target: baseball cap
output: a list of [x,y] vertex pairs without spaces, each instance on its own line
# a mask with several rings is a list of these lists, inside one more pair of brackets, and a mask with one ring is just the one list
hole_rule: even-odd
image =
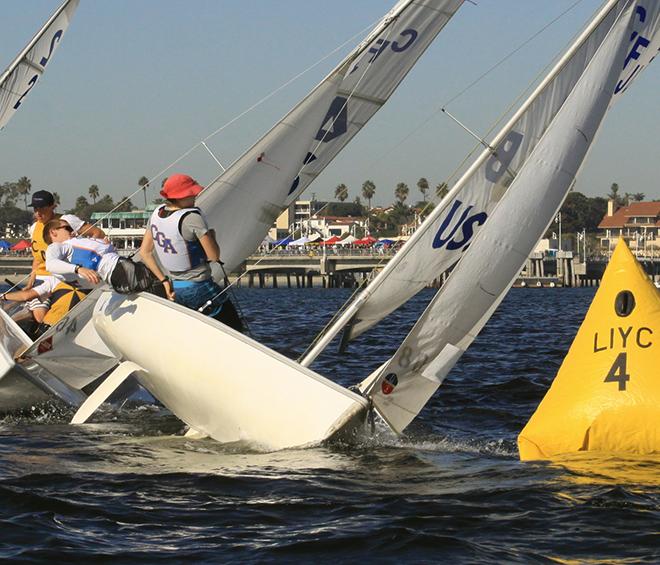
[[38,208],[52,205],[55,203],[54,199],[53,194],[48,191],[44,190],[40,190],[33,193],[30,205],[31,207]]

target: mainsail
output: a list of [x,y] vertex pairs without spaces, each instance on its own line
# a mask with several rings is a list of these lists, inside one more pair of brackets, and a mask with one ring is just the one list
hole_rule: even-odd
[[[517,172],[534,150],[558,111],[565,102],[610,28],[616,2],[608,2],[524,103],[454,186],[405,245],[324,333],[305,356],[301,363],[308,366],[336,335],[346,326],[344,341],[354,339],[399,307],[455,264],[462,256],[506,192]],[[656,54],[660,45],[660,37],[657,33],[657,10],[654,3],[647,0],[636,4],[629,49],[614,90],[611,103],[615,102]]]
[[0,78],[0,129],[3,128],[23,103],[26,97],[38,81],[59,45],[64,34],[79,3],[79,0],[66,0],[56,11],[4,72]]
[[[258,246],[277,215],[299,195],[384,103],[424,51],[462,4],[464,0],[400,0],[360,45],[332,72],[250,149],[204,190],[195,202],[205,213],[210,226],[215,228],[226,270],[230,271]],[[54,375],[81,379],[88,373],[96,377],[116,361],[101,346],[90,319],[97,293],[92,293],[63,319],[54,330],[38,339],[27,355]]]
[[386,101],[417,60],[462,4],[463,0],[401,0],[381,21],[366,39],[293,109],[203,192],[197,199],[197,205],[204,211],[222,246],[222,256],[228,272],[239,265],[260,243],[275,219],[321,172],[325,167],[356,134]]
[[[621,81],[621,70],[630,60],[630,39],[640,35],[634,30],[642,14],[651,27],[647,27],[649,37],[656,36],[660,19],[660,5],[646,1],[619,0],[608,3],[586,41],[590,48],[581,52],[587,59],[569,94],[548,123],[527,159],[513,171],[506,191],[469,247],[462,250],[462,259],[392,358],[373,375],[362,383],[361,388],[371,398],[377,410],[395,431],[401,432],[418,413],[485,324],[509,289],[536,243],[556,214],[571,187]],[[567,81],[575,69],[568,63],[560,74],[568,73]],[[591,41],[592,36],[600,39],[595,43]]]

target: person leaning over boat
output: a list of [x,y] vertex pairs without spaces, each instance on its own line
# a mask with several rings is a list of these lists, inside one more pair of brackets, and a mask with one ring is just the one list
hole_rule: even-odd
[[83,299],[89,291],[81,288],[75,281],[68,281],[58,276],[50,275],[43,278],[40,284],[30,289],[23,289],[0,294],[0,300],[23,302],[36,300],[48,306],[40,320],[34,320],[28,328],[23,328],[31,338],[35,339],[64,317],[72,307]]
[[153,291],[159,282],[145,265],[119,256],[112,244],[100,239],[73,237],[74,230],[68,223],[60,218],[52,220],[46,224],[44,231],[48,245],[45,255],[46,268],[53,274],[68,276],[75,274],[85,285],[95,285],[102,281],[110,284],[115,291],[124,294],[128,294],[141,291]]
[[[50,274],[45,265],[45,252],[48,245],[44,237],[44,227],[48,222],[61,216],[55,213],[56,205],[53,194],[45,190],[41,190],[33,192],[30,206],[34,208],[34,222],[29,229],[33,259],[30,275],[24,289],[29,290],[45,280]],[[105,238],[105,233],[99,228],[88,224],[73,214],[69,214],[64,217],[67,222],[76,232],[100,239]],[[39,297],[29,301],[27,305],[36,321],[41,323],[50,305],[47,301],[42,301]]]
[[[140,257],[159,280],[166,280],[165,288],[169,299],[195,310],[200,310],[205,314],[216,319],[237,330],[242,331],[242,323],[233,305],[221,288],[213,279],[210,262],[220,262],[220,249],[215,237],[214,230],[210,229],[200,209],[194,206],[196,196],[204,189],[189,176],[182,174],[173,174],[166,180],[160,193],[168,202],[155,209],[149,221],[140,250]],[[165,278],[158,263],[168,272]]]

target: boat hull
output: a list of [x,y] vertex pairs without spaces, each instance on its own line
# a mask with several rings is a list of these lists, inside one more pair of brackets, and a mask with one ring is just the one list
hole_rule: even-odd
[[0,413],[3,414],[20,411],[28,409],[36,404],[46,401],[51,396],[27,379],[25,373],[21,368],[16,366],[12,356],[2,344],[0,344]]
[[140,383],[178,417],[195,430],[222,442],[246,442],[256,447],[271,450],[315,444],[340,434],[349,434],[364,425],[368,405],[365,399],[216,321],[184,307],[145,293],[129,297],[107,291],[98,301],[94,315],[94,324],[105,344],[122,360],[132,361],[145,370],[137,374]]

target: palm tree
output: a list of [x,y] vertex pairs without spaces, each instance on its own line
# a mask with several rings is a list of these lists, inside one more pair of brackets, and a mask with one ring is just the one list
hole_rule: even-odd
[[406,199],[409,193],[409,188],[406,183],[401,182],[397,184],[395,191],[395,198],[402,204]]
[[638,192],[640,193],[634,193],[632,196],[632,200],[640,202],[644,200],[646,195],[644,193]]
[[348,187],[344,184],[342,183],[335,188],[335,196],[340,202],[344,202],[348,197]]
[[615,207],[619,207],[624,205],[624,200],[619,194],[619,187],[618,183],[613,183],[611,186],[610,193],[608,194],[608,198],[614,201]]
[[437,197],[441,200],[446,196],[449,190],[446,182],[442,182],[437,185],[435,190],[436,194]]
[[31,180],[24,176],[18,179],[16,184],[17,188],[17,192],[22,195],[24,200],[25,208],[27,211],[27,197],[31,190]]
[[371,200],[375,193],[376,187],[372,180],[368,180],[363,183],[362,188],[362,194],[364,198],[368,200],[368,207],[371,211]]
[[60,195],[56,192],[53,193],[54,202],[56,205],[60,205],[61,201],[61,199]]
[[89,187],[88,192],[88,193],[93,200],[94,203],[96,203],[96,199],[98,198],[100,191],[99,192],[99,187],[94,184]]
[[147,177],[143,176],[138,180],[138,185],[142,188],[144,199],[144,207],[146,211],[147,203],[146,190],[149,185],[149,180]]
[[429,188],[429,184],[427,178],[423,177],[418,180],[417,185],[418,189],[419,189],[423,196],[423,201],[426,202],[426,194]]

